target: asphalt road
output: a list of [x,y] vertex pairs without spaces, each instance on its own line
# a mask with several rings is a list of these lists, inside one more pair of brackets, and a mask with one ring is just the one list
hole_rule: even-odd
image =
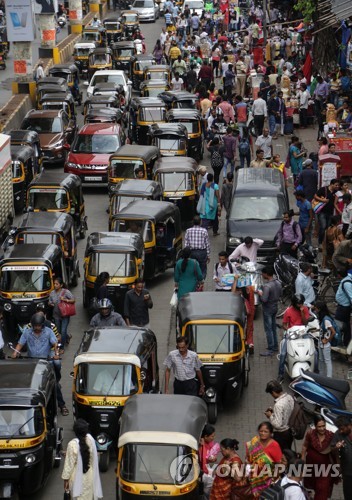
[[[251,358],[251,368],[249,385],[235,407],[220,413],[216,427],[218,441],[226,437],[237,438],[240,442],[240,455],[244,458],[244,443],[255,435],[258,424],[265,419],[263,412],[272,403],[271,399],[264,391],[267,381],[277,376],[277,361],[273,358],[261,358],[258,353],[266,348],[260,311],[254,325],[255,353]],[[173,275],[171,269],[163,275],[147,284],[154,302],[154,307],[151,312],[151,326],[158,338],[158,354],[161,376],[163,381],[163,373],[162,363],[168,351],[175,347],[175,326],[170,316],[169,302],[173,289]],[[88,325],[88,318],[82,304],[82,290],[81,281],[73,291],[77,301],[77,315],[70,320],[69,332],[73,335],[72,340],[63,357],[61,382],[65,400],[71,414],[66,417],[59,416],[59,423],[64,429],[64,449],[69,440],[73,437],[72,428],[73,423],[71,401],[72,380],[69,375],[72,368],[73,356]],[[88,232],[108,230],[108,217],[106,211],[108,204],[107,188],[88,188],[84,191],[89,230]],[[54,470],[43,490],[33,497],[37,500],[61,500],[63,495],[63,482],[61,478],[62,467]],[[220,225],[220,236],[216,237],[211,236],[211,261],[206,282],[206,290],[213,290],[212,271],[218,252],[225,248],[225,224],[222,218]],[[115,477],[116,459],[111,459],[109,471],[101,475],[105,499],[115,499]],[[145,36],[148,52],[153,50],[154,44],[164,24],[163,17],[155,23],[142,25],[142,31]],[[312,129],[306,130],[302,138],[309,151],[314,151],[316,132]],[[334,376],[346,378],[348,367],[346,363],[334,362]],[[287,149],[287,138],[281,138],[275,142],[274,148],[284,159]],[[85,241],[80,240],[78,247],[80,263],[82,269]],[[341,499],[340,489],[335,489],[333,500]],[[210,164],[206,153],[203,164]],[[83,119],[79,113],[79,120]],[[297,443],[300,450],[301,443]]]

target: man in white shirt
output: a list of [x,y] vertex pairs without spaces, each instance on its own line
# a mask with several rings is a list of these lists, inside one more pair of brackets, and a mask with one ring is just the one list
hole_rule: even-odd
[[162,47],[164,46],[166,40],[168,35],[166,31],[166,28],[164,27],[163,26],[162,31],[159,37]]
[[305,83],[301,83],[299,95],[300,101],[300,106],[299,110],[300,114],[300,125],[303,127],[307,127],[307,119],[308,105],[310,97],[310,94]]
[[305,467],[305,461],[299,458],[294,457],[289,461],[288,468],[288,475],[283,477],[280,484],[284,489],[284,500],[307,500],[307,493],[302,484],[301,483]]
[[316,298],[315,293],[313,286],[313,280],[311,276],[312,274],[312,267],[309,263],[303,262],[300,266],[301,270],[298,274],[295,283],[295,290],[296,294],[302,294],[305,300],[304,303],[308,306],[314,303]]
[[229,257],[230,261],[237,259],[241,257],[245,257],[249,259],[250,262],[257,262],[257,256],[258,248],[262,246],[264,242],[263,240],[257,238],[253,239],[250,235],[244,238],[244,242],[237,247],[232,253]]
[[264,159],[269,159],[273,157],[272,137],[269,134],[269,132],[268,128],[264,128],[263,131],[262,135],[258,136],[255,143],[256,147],[264,151]]
[[262,97],[261,93],[259,93],[258,98],[254,100],[252,108],[252,112],[254,117],[254,123],[257,134],[257,136],[258,136],[262,135],[265,118],[267,117],[267,105],[265,101]]
[[231,291],[232,287],[232,283],[228,283],[223,279],[225,275],[232,274],[236,271],[236,267],[229,262],[227,251],[221,251],[218,255],[219,259],[218,263],[215,264],[214,269],[213,279],[215,283],[215,287],[216,291]]
[[177,73],[176,71],[175,76],[171,81],[171,86],[173,91],[179,91],[183,90],[184,86],[184,82],[182,78],[180,78],[178,71]]

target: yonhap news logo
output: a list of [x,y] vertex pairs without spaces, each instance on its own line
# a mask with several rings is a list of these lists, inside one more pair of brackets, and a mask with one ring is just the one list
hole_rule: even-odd
[[200,469],[198,462],[197,457],[191,453],[186,455],[181,455],[177,457],[171,462],[169,470],[175,486],[179,487],[183,487],[184,485],[193,481],[199,477]]

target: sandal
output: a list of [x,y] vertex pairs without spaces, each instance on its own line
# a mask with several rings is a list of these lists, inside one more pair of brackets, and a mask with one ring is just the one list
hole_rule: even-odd
[[66,406],[64,406],[60,408],[61,413],[64,417],[65,416],[69,415],[69,411]]

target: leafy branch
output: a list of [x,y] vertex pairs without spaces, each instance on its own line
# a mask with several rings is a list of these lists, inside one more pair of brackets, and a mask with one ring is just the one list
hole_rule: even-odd
[[297,11],[301,12],[304,19],[304,21],[308,22],[312,21],[313,15],[315,12],[316,14],[317,6],[317,1],[315,0],[297,0],[296,4],[294,5],[294,9]]

